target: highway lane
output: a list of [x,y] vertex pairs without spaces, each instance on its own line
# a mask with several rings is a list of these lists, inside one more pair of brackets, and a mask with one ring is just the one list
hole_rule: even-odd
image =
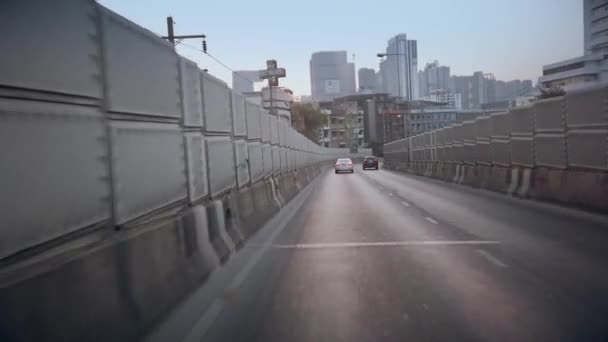
[[304,204],[286,228],[277,235],[239,286],[225,289],[221,305],[195,340],[214,341],[560,341],[606,341],[608,336],[608,226],[604,218],[566,209],[507,198],[503,196],[388,171],[363,171],[358,167],[355,174],[333,174],[333,170],[322,175]]

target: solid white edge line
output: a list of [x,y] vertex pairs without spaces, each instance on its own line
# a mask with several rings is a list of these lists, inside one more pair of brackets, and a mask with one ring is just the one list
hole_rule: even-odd
[[476,249],[476,252],[480,254],[482,256],[487,260],[495,265],[499,267],[505,268],[508,267],[508,266],[497,258],[492,255],[488,252],[484,250],[480,249]]
[[500,244],[500,241],[482,240],[425,240],[421,241],[395,241],[373,242],[353,242],[331,243],[319,243],[297,244],[281,244],[273,245],[274,248],[287,249],[291,248],[296,249],[311,249],[334,248],[347,248],[370,247],[404,246],[432,246],[455,245],[493,245]]
[[[245,281],[251,270],[255,267],[266,251],[272,247],[274,239],[285,229],[287,225],[295,215],[300,207],[307,198],[307,194],[312,191],[312,182],[308,186],[309,188],[301,192],[302,196],[294,201],[290,201],[291,207],[285,206],[280,210],[285,210],[284,215],[276,224],[276,228],[266,240],[262,246],[239,273],[234,277],[226,289],[237,289]],[[211,327],[216,319],[224,309],[224,301],[220,298],[216,298],[208,309],[203,314],[200,319],[196,322],[188,334],[184,341],[189,342],[200,341]]]
[[426,220],[434,224],[439,224],[439,222],[434,219],[430,217],[425,217]]

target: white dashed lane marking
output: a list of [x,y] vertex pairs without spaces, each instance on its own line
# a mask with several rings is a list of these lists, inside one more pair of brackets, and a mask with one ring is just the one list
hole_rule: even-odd
[[508,267],[508,266],[497,258],[492,255],[488,252],[484,250],[480,249],[476,249],[476,252],[480,254],[482,256],[487,260],[493,264],[499,267],[504,268]]
[[430,217],[425,217],[426,220],[434,224],[439,224],[439,222],[434,219]]

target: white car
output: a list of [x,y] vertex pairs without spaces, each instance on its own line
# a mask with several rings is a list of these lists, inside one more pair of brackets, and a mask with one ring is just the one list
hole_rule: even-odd
[[352,160],[348,158],[341,158],[336,161],[335,172],[337,174],[340,172],[347,172],[354,173],[354,169]]

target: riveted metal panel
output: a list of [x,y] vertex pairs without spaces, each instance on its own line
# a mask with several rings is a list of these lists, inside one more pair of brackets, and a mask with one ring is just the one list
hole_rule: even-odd
[[272,162],[273,170],[273,174],[277,174],[281,172],[280,165],[280,147],[278,146],[274,146],[273,144],[271,151]]
[[265,110],[261,109],[260,110],[260,116],[261,134],[261,138],[262,142],[267,143],[271,142],[270,123],[270,116]]
[[532,167],[535,165],[534,158],[534,140],[531,136],[527,137],[521,136],[513,136],[511,139],[511,161],[513,165],[516,165],[528,167]]
[[270,116],[269,120],[270,130],[270,140],[271,144],[276,145],[280,144],[279,143],[279,123],[278,118],[274,116]]
[[246,140],[234,140],[235,157],[237,172],[237,184],[239,188],[240,188],[250,183],[249,162],[248,146]]
[[208,73],[209,72],[201,72],[202,88],[203,92],[204,126],[206,132],[231,133],[232,117],[231,110],[231,98],[229,88],[224,82]]
[[575,91],[570,92],[566,95],[567,117],[567,124],[570,129],[591,128],[608,128],[608,88],[603,86],[598,88]]
[[260,139],[261,137],[260,112],[257,105],[250,102],[246,101],[245,107],[246,111],[247,131],[247,139]]
[[281,147],[280,152],[280,158],[281,168],[281,172],[286,172],[288,169],[288,155],[287,153],[288,149],[284,147]]
[[251,179],[252,182],[256,182],[263,177],[264,167],[262,151],[262,147],[261,143],[257,142],[248,142],[248,148],[249,160]]
[[470,120],[472,121],[464,121],[462,124],[462,128],[461,126],[463,136],[462,137],[464,142],[472,143],[476,140],[475,129],[475,121]]
[[217,136],[215,137],[207,137],[206,140],[208,157],[209,181],[209,187],[211,196],[216,196],[235,187],[236,183],[234,149],[231,137]]
[[273,167],[272,158],[271,145],[267,144],[263,144],[262,147],[263,169],[263,173],[264,177],[269,176],[273,174]]
[[183,109],[183,117],[182,121],[184,126],[191,127],[202,127],[203,123],[203,114],[201,92],[201,84],[199,75],[200,71],[196,63],[193,62],[184,58],[180,58],[181,94]]
[[495,113],[490,115],[491,136],[494,137],[509,138],[511,134],[511,128],[510,117],[509,112],[501,112]]
[[534,137],[535,163],[540,166],[544,166],[562,169],[567,167],[566,152],[566,135],[562,133],[543,133],[541,134],[536,134]]
[[491,135],[491,126],[490,117],[488,116],[482,116],[475,119],[475,135],[476,139],[489,139]]
[[245,98],[242,94],[232,91],[231,90],[232,98],[232,114],[233,136],[247,136],[246,122],[245,103]]
[[67,0],[61,1],[35,1],[3,0],[0,9],[0,28],[4,34],[0,42],[0,85],[98,98],[102,96],[99,34],[96,23],[97,15],[94,1]]
[[0,147],[1,151],[0,188],[2,193],[0,208],[0,225],[3,229],[0,241],[0,258],[90,225],[110,219],[110,190],[106,132],[102,114],[95,108],[70,105],[8,99],[0,99]]
[[511,143],[510,139],[498,138],[492,138],[490,142],[490,147],[493,165],[506,166],[511,166]]
[[181,118],[180,88],[179,84],[178,57],[174,50],[173,46],[153,33],[104,8],[102,12],[106,68],[106,74],[109,110],[115,112],[177,118]]
[[566,124],[566,103],[564,97],[560,97],[556,98],[551,98],[534,103],[535,121],[535,128],[538,133],[548,132],[564,132]]
[[279,120],[279,132],[278,130],[279,138],[279,144],[281,147],[285,147],[286,145],[286,137],[287,127],[286,123],[282,120]]
[[511,124],[511,135],[522,135],[529,136],[534,133],[534,107],[531,106],[512,108],[509,112]]
[[178,125],[135,122],[114,121],[110,123],[112,152],[113,156],[113,173],[112,177],[114,192],[115,214],[115,223],[121,224],[157,209],[183,199],[187,198],[186,175],[186,169],[182,133]]
[[207,159],[206,161],[206,146],[202,134],[197,132],[189,132],[184,134],[186,152],[188,175],[188,192],[190,201],[194,202],[202,198],[208,194]]
[[569,130],[567,134],[567,139],[568,165],[581,168],[601,170],[608,170],[608,129],[576,129],[574,130]]

